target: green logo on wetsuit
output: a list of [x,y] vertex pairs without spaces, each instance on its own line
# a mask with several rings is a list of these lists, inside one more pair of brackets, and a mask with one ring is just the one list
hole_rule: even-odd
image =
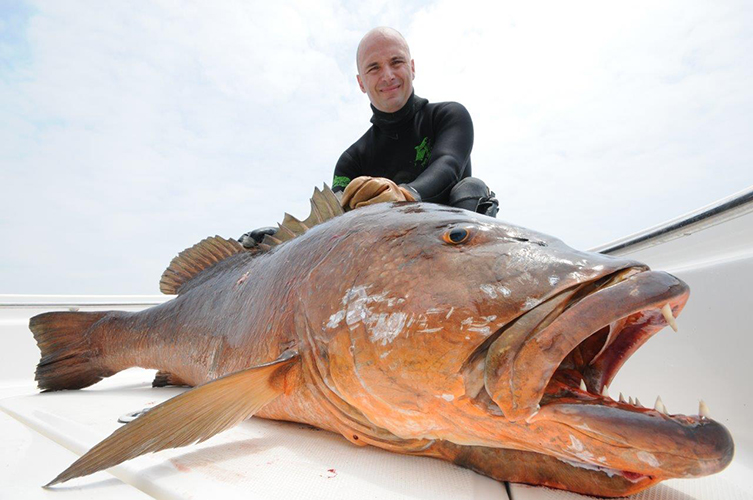
[[334,176],[332,188],[341,187],[345,188],[350,183],[351,179],[347,177],[343,176]]
[[428,136],[426,136],[419,145],[414,148],[416,151],[416,157],[414,163],[417,167],[419,165],[423,168],[425,167],[431,156],[431,145],[429,141]]

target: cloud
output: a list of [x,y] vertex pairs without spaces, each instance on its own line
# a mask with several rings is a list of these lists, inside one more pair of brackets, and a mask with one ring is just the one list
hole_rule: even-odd
[[417,69],[422,89],[431,100],[453,99],[465,103],[475,120],[474,172],[485,179],[498,193],[502,202],[500,217],[563,236],[571,244],[581,247],[594,246],[666,220],[753,184],[753,172],[748,167],[753,155],[745,139],[752,131],[750,85],[753,67],[746,56],[753,47],[752,38],[746,24],[751,12],[745,3],[680,2],[635,4],[536,2],[517,5],[439,2],[415,17],[410,32],[414,54],[421,62]]
[[253,228],[276,223],[285,211],[305,217],[312,187],[330,181],[335,160],[368,126],[369,104],[355,84],[354,50],[362,34],[376,25],[391,25],[402,31],[410,43],[417,69],[416,92],[432,100],[456,100],[469,107],[475,122],[474,172],[496,191],[502,203],[501,218],[560,236],[577,247],[591,247],[665,220],[753,183],[751,145],[751,35],[744,24],[751,11],[745,3],[687,2],[631,4],[536,2],[529,4],[383,1],[361,6],[335,0],[320,2],[174,2],[165,0],[133,6],[116,2],[74,3],[39,2],[4,15],[0,29],[0,110],[0,160],[2,167],[0,230],[10,243],[0,248],[1,293],[156,293],[159,276],[175,253],[212,233],[233,237]]

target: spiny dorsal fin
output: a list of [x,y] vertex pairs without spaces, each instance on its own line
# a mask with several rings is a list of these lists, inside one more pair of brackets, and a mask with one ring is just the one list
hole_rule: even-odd
[[322,190],[315,188],[314,193],[310,201],[311,205],[311,212],[309,216],[305,221],[301,221],[286,212],[283,222],[279,226],[277,233],[273,236],[266,235],[260,246],[264,250],[268,250],[286,241],[288,241],[302,234],[313,227],[344,213],[339,201],[336,196],[325,183]]
[[165,294],[177,294],[183,285],[197,276],[200,272],[225,259],[244,250],[242,246],[235,240],[227,240],[219,236],[213,236],[205,239],[192,247],[185,250],[172,260],[169,266],[162,275],[160,282],[160,291]]
[[74,478],[91,474],[144,454],[205,441],[214,435],[235,425],[248,418],[283,392],[282,378],[298,357],[296,350],[286,351],[275,361],[236,372],[187,391],[157,406],[119,429],[94,447],[49,483],[46,487]]
[[246,250],[236,240],[227,240],[218,236],[208,238],[190,248],[185,250],[175,257],[160,279],[160,292],[167,294],[179,294],[182,286],[189,282],[204,270],[234,254],[246,251],[256,253],[268,251],[272,248],[285,242],[293,239],[315,226],[344,213],[338,198],[325,183],[322,190],[315,188],[311,201],[311,213],[305,221],[301,221],[287,213],[274,236],[266,235],[259,245]]

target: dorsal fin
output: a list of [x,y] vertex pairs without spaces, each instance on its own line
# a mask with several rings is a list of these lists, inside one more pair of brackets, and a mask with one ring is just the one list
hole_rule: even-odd
[[167,294],[178,294],[182,286],[189,282],[204,270],[235,254],[243,252],[262,253],[276,246],[293,239],[315,226],[344,213],[337,197],[325,183],[322,190],[315,188],[311,201],[311,213],[305,221],[301,221],[287,213],[274,236],[266,235],[260,244],[248,250],[234,240],[228,240],[218,236],[208,238],[190,248],[185,250],[172,260],[169,266],[164,272],[160,281],[160,292]]
[[283,221],[279,226],[277,233],[273,236],[266,235],[260,246],[264,250],[268,250],[275,246],[299,236],[313,227],[344,213],[339,201],[333,192],[325,183],[322,190],[315,188],[311,200],[311,212],[307,220],[301,221],[286,212]]
[[165,294],[178,294],[181,287],[204,270],[225,259],[244,250],[242,246],[235,240],[227,240],[219,236],[213,236],[205,239],[193,246],[183,251],[171,261],[170,265],[164,272],[160,281],[160,291]]

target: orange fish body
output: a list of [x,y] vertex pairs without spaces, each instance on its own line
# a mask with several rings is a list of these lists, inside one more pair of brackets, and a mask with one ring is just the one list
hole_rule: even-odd
[[705,416],[670,415],[601,395],[627,358],[682,310],[690,292],[682,281],[636,262],[573,250],[557,239],[462,210],[422,203],[380,204],[341,214],[331,191],[315,192],[312,216],[302,222],[288,216],[276,236],[249,252],[233,241],[211,237],[176,258],[163,276],[162,289],[177,298],[138,313],[49,313],[30,321],[43,354],[37,374],[41,389],[80,388],[130,366],[159,369],[161,383],[198,386],[120,429],[52,482],[59,482],[133,458],[128,443],[149,442],[153,427],[168,419],[186,419],[180,408],[212,401],[195,423],[185,424],[185,436],[154,445],[148,452],[202,440],[253,414],[261,417],[302,422],[339,433],[353,443],[448,460],[498,479],[552,487],[601,496],[625,496],[668,478],[703,476],[723,469],[732,458],[733,442],[726,428]]

